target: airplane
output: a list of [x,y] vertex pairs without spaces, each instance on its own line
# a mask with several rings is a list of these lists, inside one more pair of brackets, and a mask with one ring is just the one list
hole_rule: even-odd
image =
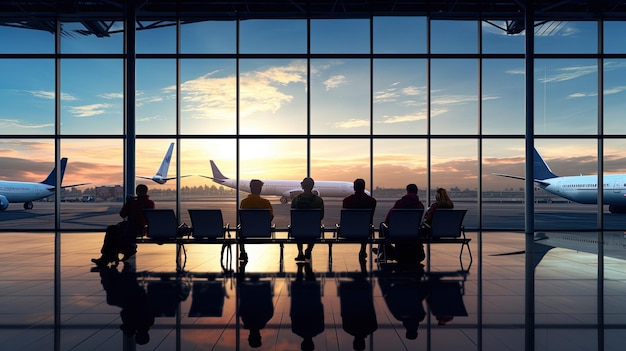
[[[534,158],[533,162],[534,172],[534,183],[540,188],[560,197],[582,204],[597,204],[597,175],[565,176],[558,176],[553,173],[550,168],[536,149],[534,149]],[[604,204],[609,205],[609,212],[616,214],[619,213],[626,213],[626,174],[609,174],[603,176],[603,199]],[[498,173],[494,173],[494,175],[524,180],[526,177]]]
[[[137,175],[138,178],[146,179],[151,180],[159,184],[165,184],[169,180],[176,179],[176,177],[167,177],[169,167],[174,145],[174,143],[171,143],[165,155],[159,168],[154,176],[145,176]],[[189,175],[179,177],[181,178],[188,177]]]
[[[262,180],[264,184],[262,190],[261,195],[271,195],[280,196],[280,203],[285,204],[303,191],[301,187],[301,180]],[[353,182],[341,181],[315,181],[315,186],[312,192],[319,196],[326,197],[345,197],[354,194]],[[210,179],[219,184],[233,189],[237,189],[237,183],[235,179],[231,179],[223,175],[213,160],[210,161],[213,177],[199,175],[202,177]],[[239,179],[239,190],[250,193],[250,179]],[[366,190],[365,192],[370,196],[370,192]]]
[[[33,208],[33,201],[47,197],[55,193],[56,175],[56,165],[44,181],[40,182],[6,181],[0,179],[0,211],[6,210],[10,203],[16,203],[23,202],[23,207],[28,210]],[[67,163],[67,158],[61,158],[61,180],[62,182]],[[88,184],[90,183],[82,183],[64,186],[61,186],[61,189]]]

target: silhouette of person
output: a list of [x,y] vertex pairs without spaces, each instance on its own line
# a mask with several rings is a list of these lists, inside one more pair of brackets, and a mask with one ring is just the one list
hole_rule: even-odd
[[150,341],[149,330],[154,323],[155,319],[150,310],[147,299],[147,295],[143,287],[138,284],[136,273],[126,269],[119,271],[116,266],[111,266],[100,270],[101,283],[106,293],[107,304],[121,307],[120,315],[122,320],[120,327],[126,337],[134,337],[135,343],[142,345],[146,344]]
[[324,322],[324,309],[321,298],[321,287],[312,270],[310,262],[299,263],[296,278],[291,284],[291,300],[290,315],[292,323],[292,332],[303,338],[301,345],[301,351],[307,351],[314,350],[314,345],[313,338],[324,331],[325,327]]
[[[305,177],[301,183],[301,185],[303,192],[292,199],[291,208],[302,209],[313,209],[320,208],[320,220],[324,219],[324,203],[322,198],[312,192],[314,185],[314,180],[309,177]],[[298,256],[294,259],[297,261],[304,261],[311,258],[311,255],[314,243],[308,243],[306,251],[303,252],[303,242],[297,242]]]
[[[264,183],[260,180],[256,179],[252,179],[250,182],[250,189],[251,193],[245,198],[241,200],[240,207],[242,209],[270,209],[270,215],[272,221],[274,216],[273,208],[269,200],[265,199],[260,196],[262,189]],[[248,257],[245,248],[244,243],[240,241],[240,255],[239,259],[243,261],[247,261]]]
[[135,238],[138,236],[143,236],[145,233],[146,220],[143,214],[143,209],[155,208],[155,203],[149,198],[147,185],[140,184],[136,186],[136,197],[129,197],[118,214],[122,217],[128,220],[107,227],[101,251],[101,258],[92,258],[91,261],[100,267],[106,266],[111,262],[117,261],[119,252],[123,254],[122,261],[126,261],[136,253],[136,245]]
[[[372,209],[372,215],[370,219],[371,224],[373,220],[374,211],[376,207],[377,201],[371,196],[365,193],[365,180],[359,178],[354,181],[353,186],[355,193],[350,195],[343,199],[343,208],[350,209]],[[359,253],[359,259],[365,259],[367,256],[366,251],[366,247],[367,243],[365,241],[361,246]]]
[[[391,243],[385,243],[385,250],[389,259],[394,259],[403,261],[414,262],[417,258],[417,262],[421,262],[425,257],[423,246],[423,244],[416,242],[407,242],[395,246]],[[406,187],[406,194],[396,201],[388,212],[384,221],[385,225],[389,223],[389,217],[392,209],[403,208],[408,208],[423,209],[424,205],[419,198],[418,193],[418,188],[416,184],[408,184]],[[383,237],[387,236],[385,228],[381,222],[380,226],[379,235]],[[379,250],[372,250],[380,254]]]
[[447,192],[445,188],[437,188],[435,195],[435,201],[429,207],[424,217],[422,224],[420,228],[420,236],[425,237],[429,237],[433,217],[437,208],[444,208],[451,209],[455,207]]
[[340,302],[340,310],[342,321],[342,327],[346,332],[354,337],[353,342],[353,346],[354,350],[365,350],[365,338],[377,329],[377,321],[373,303],[373,297],[371,284],[366,280],[364,275],[359,275],[354,280],[345,282],[340,282],[339,288]]
[[432,313],[438,321],[438,325],[442,326],[453,320],[455,316],[467,316],[468,314],[464,304],[461,284],[457,281],[446,281],[439,279],[432,279],[428,282],[430,292],[429,296],[425,299],[430,308]]
[[270,281],[260,281],[258,275],[253,275],[246,281],[245,274],[245,262],[243,262],[240,271],[241,275],[238,279],[239,315],[245,329],[249,330],[248,342],[250,347],[255,348],[262,346],[262,340],[260,330],[264,328],[269,320],[273,317],[274,309],[272,297],[272,286]]
[[406,330],[405,337],[410,340],[416,339],[418,335],[418,331],[419,323],[425,319],[426,314],[423,304],[423,300],[429,295],[429,288],[428,284],[421,281],[423,270],[421,267],[418,271],[398,271],[394,272],[388,271],[382,272],[378,279],[382,295],[392,315],[399,321],[401,321]]

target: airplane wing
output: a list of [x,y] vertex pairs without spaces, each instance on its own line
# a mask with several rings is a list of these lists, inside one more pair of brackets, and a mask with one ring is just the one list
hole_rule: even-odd
[[[80,183],[78,184],[74,184],[61,186],[61,189],[69,188],[78,186],[87,185],[91,183]],[[48,190],[50,191],[54,191],[55,189],[55,187],[49,187]]]
[[[169,177],[167,178],[163,178],[163,180],[173,180],[177,179],[177,177]],[[192,175],[183,175],[185,176],[180,176],[179,178],[183,178],[191,176]]]
[[[494,175],[498,176],[505,177],[522,180],[525,180],[525,177],[521,176],[512,175],[497,173],[491,173]],[[534,182],[546,186],[550,185],[550,183],[548,182],[542,181],[544,180],[535,179]]]
[[144,179],[152,180],[153,176],[145,176],[137,175],[136,177]]

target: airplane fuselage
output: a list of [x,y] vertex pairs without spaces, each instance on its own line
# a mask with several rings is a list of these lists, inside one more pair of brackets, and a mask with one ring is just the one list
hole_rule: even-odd
[[[584,175],[582,176],[566,176],[547,179],[535,183],[541,188],[553,194],[578,203],[587,204],[596,204],[598,187],[597,181],[598,177],[594,175]],[[626,206],[626,174],[617,174],[613,175],[604,175],[603,180],[603,203],[609,205],[622,206]]]
[[9,203],[15,203],[32,201],[44,198],[54,194],[54,187],[46,184],[31,182],[0,181],[0,195],[3,195],[7,199]]

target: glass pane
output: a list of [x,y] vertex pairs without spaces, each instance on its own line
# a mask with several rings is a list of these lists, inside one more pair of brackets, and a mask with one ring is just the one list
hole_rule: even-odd
[[378,59],[374,61],[373,96],[374,134],[426,134],[427,102],[426,60],[412,59]]
[[536,22],[534,30],[535,36],[535,53],[597,53],[598,48],[597,35],[597,23],[591,21],[587,22],[579,21],[550,21],[546,22]]
[[478,53],[478,27],[476,21],[435,20],[431,22],[431,53]]
[[624,82],[626,78],[626,60],[622,59],[608,59],[604,61],[603,85],[604,84],[603,94],[604,102],[603,112],[604,114],[604,134],[626,134],[626,126],[624,123],[624,111],[626,111],[626,100],[624,96],[626,89]]
[[180,29],[180,47],[181,53],[236,53],[236,21],[200,21],[196,22],[192,19],[188,20],[183,20]]
[[61,36],[61,53],[123,53],[124,30],[122,21],[86,20],[81,22],[62,22],[63,32],[68,34]]
[[154,21],[144,20],[139,17],[136,26],[136,53],[176,53],[176,20],[169,21],[165,20]]
[[373,36],[373,43],[374,53],[426,53],[427,27],[427,21],[426,17],[406,17],[394,16],[384,17],[374,17],[373,22],[374,29]]
[[[2,165],[1,180],[6,181],[38,183],[45,181],[52,172],[55,166],[54,155],[54,139],[16,139],[2,138],[0,145],[0,161]],[[1,193],[6,199],[2,200],[3,206],[9,205],[2,212],[2,219],[0,223],[0,229],[49,229],[55,227],[55,219],[54,215],[55,207],[54,191],[49,191],[47,186],[41,190],[41,184],[30,186],[39,188],[39,193],[34,194],[30,191],[25,192],[23,183],[3,184]],[[70,184],[65,178],[61,185]],[[11,189],[15,187],[19,188],[9,192],[4,187]],[[65,177],[71,178],[69,170]],[[49,186],[53,186],[52,181]]]
[[445,188],[455,205],[454,209],[466,209],[468,210],[463,223],[466,228],[476,228],[478,225],[478,202],[477,204],[478,173],[477,140],[442,139],[431,140],[430,191],[430,199],[424,199],[423,202],[429,204],[435,201],[435,192],[437,188]]
[[478,127],[477,111],[478,95],[477,85],[478,78],[477,61],[468,59],[440,59],[431,61],[431,133],[436,134],[472,134],[477,133]]
[[61,63],[61,87],[62,91],[61,104],[61,130],[63,134],[121,134],[123,125],[123,114],[124,108],[123,101],[123,62],[119,59],[63,59]]
[[[540,183],[536,183],[536,189],[542,188],[535,191],[535,227],[536,231],[579,229],[595,229],[597,221],[597,160],[597,145],[595,140],[564,139],[556,140],[535,140],[535,148],[553,175],[541,177],[537,175],[538,179],[544,178],[549,180],[549,186],[544,186]],[[547,170],[535,167],[535,174],[546,174]],[[542,165],[538,161],[535,165]],[[559,179],[555,177],[566,177]],[[591,235],[589,232],[584,235]]]
[[218,59],[213,60],[191,59],[189,60],[181,60],[180,66],[181,82],[181,132],[185,134],[234,134],[236,126],[236,77],[236,60]]
[[311,53],[370,53],[370,40],[369,19],[318,19],[316,20],[311,20],[310,29],[311,27],[310,40]]
[[55,38],[54,34],[56,29],[56,22],[51,19],[39,18],[40,22],[48,26],[49,31],[32,28],[29,24],[25,24],[21,21],[7,22],[6,25],[0,26],[0,53],[16,53],[20,54],[25,53],[32,54],[55,53]]
[[482,30],[482,49],[483,53],[516,53],[523,54],[525,51],[525,32],[523,28],[523,21],[483,21],[481,26]]
[[307,100],[306,90],[307,68],[305,60],[240,60],[240,133],[245,134],[306,134]]
[[[176,171],[178,166],[175,140],[165,139],[137,139],[136,144],[136,163],[135,168],[137,177],[136,184],[146,184],[149,189],[149,194],[152,200],[154,200],[159,208],[175,208],[177,175]],[[160,176],[163,178],[172,178],[168,180],[159,182],[151,180],[157,173],[167,153],[169,146],[174,142],[174,147],[171,154],[169,168]]]
[[[366,180],[366,188],[371,190],[371,183],[368,182],[370,174],[370,140],[344,139],[317,139],[311,141],[311,176],[316,182],[321,181],[335,181],[346,182],[346,186],[341,188],[348,190],[339,194],[333,195],[320,191],[320,196],[324,199],[327,209],[323,222],[326,227],[334,227],[339,221],[340,210],[338,210],[342,205],[343,198],[353,193],[353,183],[356,178],[362,178]],[[337,210],[330,210],[337,208]]]
[[0,90],[4,93],[0,94],[0,134],[54,134],[55,118],[55,85],[54,60],[26,59],[1,59],[0,64],[0,75],[5,78],[0,81]]
[[[609,139],[604,141],[603,165],[604,169],[603,175],[604,193],[604,205],[603,209],[604,213],[604,228],[620,231],[616,239],[623,240],[623,230],[626,217],[622,214],[626,213],[626,170],[624,169],[623,152],[626,148],[624,139]],[[605,235],[610,235],[606,232]]]
[[176,67],[176,61],[172,59],[141,59],[136,61],[136,130],[137,134],[172,134],[176,132]]
[[604,53],[626,53],[626,44],[623,38],[623,34],[626,30],[626,22],[622,21],[605,21],[604,24],[604,33],[603,31],[604,39],[603,43],[604,49]]
[[375,139],[373,147],[374,156],[373,163],[373,180],[371,186],[367,184],[368,188],[372,188],[372,196],[377,199],[377,207],[373,221],[377,225],[384,220],[388,212],[397,200],[406,194],[406,186],[412,183],[418,185],[418,195],[426,207],[426,190],[428,186],[428,179],[426,158],[427,154],[426,141],[418,139]]
[[370,112],[369,105],[370,87],[369,60],[351,59],[347,60],[311,60],[312,75],[311,80],[311,130],[313,134],[369,134],[370,128]]
[[482,75],[482,123],[483,133],[488,134],[518,134],[523,135],[525,132],[525,100],[526,98],[525,87],[524,61],[520,59],[488,59],[483,60]]
[[598,91],[597,60],[559,59],[542,59],[535,62],[535,130],[535,134],[597,134],[597,97]]
[[123,141],[107,139],[62,139],[61,144],[61,155],[68,158],[68,162],[63,185],[84,184],[76,187],[64,188],[61,193],[61,225],[63,229],[78,229],[89,230],[101,227],[103,232],[108,225],[115,224],[123,219],[118,215],[124,201],[123,188]]
[[252,19],[240,22],[240,53],[307,53],[307,20],[272,20],[268,19],[260,20],[255,20]]
[[495,175],[502,174],[524,177],[525,173],[525,145],[523,139],[510,139],[508,140],[483,140],[482,159],[482,184],[483,210],[482,227],[488,229],[513,229],[520,230],[524,229],[525,193],[525,184],[523,180]]

